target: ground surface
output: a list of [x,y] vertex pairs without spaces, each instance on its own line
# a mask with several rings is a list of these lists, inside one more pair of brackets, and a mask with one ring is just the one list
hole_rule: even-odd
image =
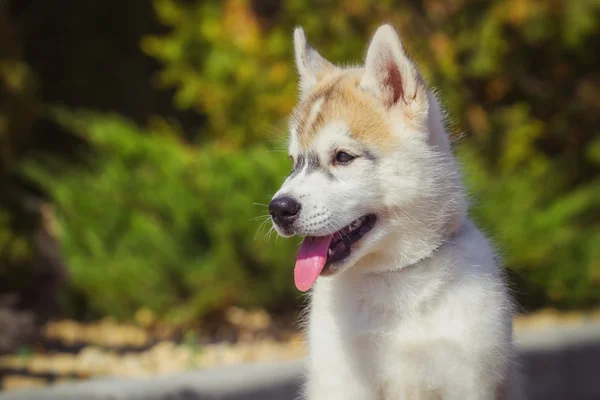
[[[292,322],[292,317],[274,319],[263,311],[248,311],[232,308],[227,314],[226,320],[219,329],[212,328],[209,333],[183,335],[163,329],[140,327],[149,324],[142,314],[137,325],[118,324],[110,320],[105,320],[87,324],[82,324],[71,321],[58,321],[47,325],[42,340],[35,349],[22,349],[19,353],[0,357],[0,374],[3,390],[10,390],[97,377],[152,377],[208,367],[230,365],[239,363],[295,360],[301,358],[305,353],[302,337]],[[545,328],[583,325],[591,321],[600,321],[600,311],[560,313],[552,310],[544,310],[539,312],[515,318],[515,330],[519,333],[533,332]]]

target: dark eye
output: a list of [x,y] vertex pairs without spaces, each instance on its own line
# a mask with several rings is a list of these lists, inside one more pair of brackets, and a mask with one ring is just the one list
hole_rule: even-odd
[[338,151],[336,154],[335,158],[335,162],[338,164],[347,164],[351,162],[355,157],[343,151]]

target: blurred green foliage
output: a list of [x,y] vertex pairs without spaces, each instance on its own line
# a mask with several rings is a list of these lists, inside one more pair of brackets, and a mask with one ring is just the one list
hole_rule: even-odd
[[268,194],[276,189],[281,171],[287,169],[287,160],[263,145],[256,145],[241,152],[214,142],[199,146],[188,146],[166,125],[146,131],[120,116],[82,112],[74,113],[60,110],[55,114],[58,121],[90,142],[96,153],[87,168],[81,169],[42,166],[37,162],[25,166],[28,175],[41,183],[49,192],[60,210],[58,221],[64,251],[68,258],[73,285],[79,293],[84,293],[90,308],[95,314],[130,318],[142,305],[180,321],[186,321],[233,304],[277,308],[278,304],[294,302],[289,287],[288,256],[294,246],[292,242],[268,243],[267,211],[265,204],[253,204],[257,200],[268,201]]
[[4,1],[0,1],[0,194],[0,293],[11,286],[18,285],[17,281],[30,279],[29,272],[20,266],[31,260],[33,255],[31,240],[39,218],[25,203],[21,188],[16,185],[12,176],[25,150],[32,140],[32,126],[38,111],[34,79],[30,69],[21,57],[21,48],[15,39],[17,28],[10,20],[7,7]]
[[406,45],[449,111],[451,132],[466,132],[457,146],[473,201],[472,213],[482,228],[494,238],[516,280],[524,305],[587,306],[600,301],[600,134],[600,80],[597,50],[600,46],[600,0],[572,1],[545,0],[469,1],[424,0],[420,2],[361,0],[329,2],[291,0],[262,2],[246,0],[208,1],[154,0],[155,15],[168,30],[140,37],[140,48],[162,65],[155,82],[160,88],[174,90],[173,102],[181,109],[193,110],[206,118],[192,142],[180,123],[157,116],[138,126],[124,116],[59,109],[54,115],[57,122],[89,143],[94,152],[86,166],[74,168],[47,157],[23,162],[23,170],[49,192],[57,208],[58,232],[72,277],[71,285],[91,313],[129,318],[142,305],[180,320],[192,320],[229,304],[258,305],[276,309],[292,306],[298,298],[291,281],[295,240],[266,240],[268,222],[260,227],[266,208],[252,203],[266,203],[289,169],[283,142],[286,116],[296,101],[296,79],[292,56],[291,29],[298,24],[304,26],[310,40],[329,59],[338,63],[358,62],[372,33],[381,22],[393,22],[405,39]]

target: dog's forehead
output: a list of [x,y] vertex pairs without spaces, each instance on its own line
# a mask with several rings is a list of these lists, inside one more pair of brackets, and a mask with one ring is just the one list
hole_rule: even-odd
[[297,106],[292,115],[290,134],[290,150],[297,152],[304,152],[323,145],[328,142],[346,137],[369,146],[380,147],[384,151],[392,138],[391,130],[382,112],[377,106],[369,94],[358,89],[361,74],[353,73],[347,73],[329,79],[320,84]]

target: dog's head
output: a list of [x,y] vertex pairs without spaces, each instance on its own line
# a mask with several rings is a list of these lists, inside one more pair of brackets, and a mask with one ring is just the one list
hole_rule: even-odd
[[385,25],[377,30],[368,49],[364,67],[342,68],[331,64],[309,45],[301,28],[297,28],[294,35],[296,62],[300,77],[300,101],[293,113],[290,124],[289,154],[293,164],[292,171],[272,200],[269,209],[276,229],[281,236],[306,235],[296,265],[296,284],[302,290],[306,290],[319,275],[332,274],[353,265],[369,271],[398,268],[410,264],[431,253],[463,216],[465,207],[460,181],[437,101],[428,89],[415,65],[406,54],[399,38],[391,26]]

